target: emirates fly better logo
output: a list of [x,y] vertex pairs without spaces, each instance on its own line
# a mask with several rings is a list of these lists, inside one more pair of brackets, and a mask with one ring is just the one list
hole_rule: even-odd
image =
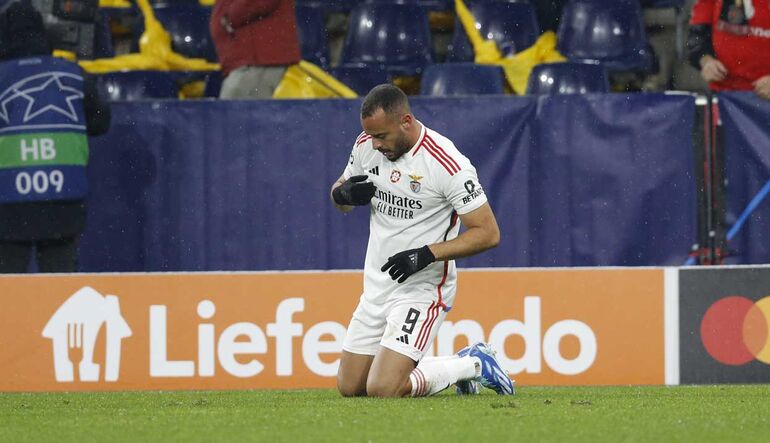
[[745,365],[755,359],[766,364],[770,364],[770,336],[769,332],[770,314],[770,296],[762,298],[756,302],[741,296],[730,296],[718,300],[709,307],[701,321],[700,330],[701,339],[704,347],[711,357],[723,364],[736,366]]

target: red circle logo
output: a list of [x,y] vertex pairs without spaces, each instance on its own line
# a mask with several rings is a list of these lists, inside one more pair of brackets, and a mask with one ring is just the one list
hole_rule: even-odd
[[741,296],[731,296],[721,299],[712,304],[706,312],[701,322],[700,332],[701,340],[707,352],[716,360],[724,364],[736,366],[747,364],[755,359],[770,365],[770,342],[768,338],[770,319],[770,295],[756,302]]

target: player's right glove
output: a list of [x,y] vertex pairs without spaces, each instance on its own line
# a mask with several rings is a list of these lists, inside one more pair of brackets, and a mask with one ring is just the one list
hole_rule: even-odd
[[333,200],[340,205],[345,205],[360,206],[368,204],[374,195],[376,188],[372,182],[365,182],[369,175],[357,175],[351,177],[333,190],[332,193]]
[[388,261],[382,266],[381,271],[386,273],[386,270],[394,281],[398,279],[398,283],[403,283],[407,278],[423,269],[427,266],[435,261],[435,256],[427,245],[421,248],[406,250],[398,253],[393,256],[389,257]]

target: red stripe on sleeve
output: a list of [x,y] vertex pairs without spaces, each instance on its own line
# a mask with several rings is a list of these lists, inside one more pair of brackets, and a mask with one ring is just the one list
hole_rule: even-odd
[[440,153],[445,157],[450,164],[452,166],[456,169],[455,172],[459,172],[461,169],[458,163],[448,154],[447,154],[445,150],[429,136],[425,137],[429,143]]
[[432,147],[431,147],[427,142],[422,145],[425,147],[426,151],[430,153],[432,157],[433,157],[446,169],[448,173],[452,176],[454,175],[454,171],[453,170],[446,162],[446,161],[441,158],[438,153],[436,153]]

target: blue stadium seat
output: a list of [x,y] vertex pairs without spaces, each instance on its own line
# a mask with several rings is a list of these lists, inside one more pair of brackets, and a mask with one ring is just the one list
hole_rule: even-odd
[[209,30],[209,23],[211,8],[202,6],[195,2],[181,1],[174,1],[166,3],[158,4],[153,6],[157,18],[172,37],[172,47],[174,51],[187,57],[196,58],[203,58],[209,61],[216,62],[217,56]]
[[158,71],[124,71],[98,75],[97,82],[100,88],[109,100],[127,100],[129,101],[156,98],[178,98],[178,86],[174,76],[168,72]]
[[500,66],[484,65],[479,65],[472,63],[445,63],[432,65],[425,69],[421,82],[421,95],[436,96],[479,95],[488,94],[504,94],[504,75]]
[[390,3],[412,3],[421,5],[430,11],[442,11],[453,10],[454,6],[454,0],[296,0],[295,5],[309,6],[321,6],[324,10],[345,13],[349,12],[356,6],[362,3],[371,3],[375,2]]
[[657,9],[674,8],[680,8],[684,7],[685,0],[641,0],[640,3],[643,8],[653,8]]
[[[199,0],[149,0],[150,5],[153,7],[157,6],[156,5],[172,3],[189,3],[200,4]],[[133,4],[137,2],[133,1],[132,4]]]
[[527,94],[532,95],[564,94],[605,93],[609,92],[609,86],[608,75],[605,68],[599,64],[594,64],[570,62],[540,64],[534,67],[530,74],[527,87]]
[[115,56],[114,50],[109,16],[100,11],[95,24],[94,35],[94,51],[93,58],[110,58]]
[[325,10],[329,11],[347,13],[364,0],[296,0],[295,5],[312,6],[321,6]]
[[572,61],[597,62],[602,64],[610,71],[650,72],[653,65],[653,58],[642,20],[641,7],[638,0],[573,0],[564,7],[559,27],[557,49]]
[[365,95],[375,86],[385,83],[389,83],[390,79],[386,71],[376,67],[362,65],[360,66],[341,66],[331,70],[330,74],[360,95]]
[[204,92],[203,96],[207,98],[218,98],[221,88],[223,80],[222,76],[220,71],[212,71],[205,76],[204,83]]
[[424,6],[428,11],[454,11],[454,0],[415,0]]
[[320,6],[314,5],[302,5],[298,4],[295,6],[297,26],[301,49],[302,58],[315,64],[325,69],[329,68],[329,55],[324,20],[324,11]]
[[362,64],[380,67],[395,75],[413,75],[421,73],[425,66],[433,62],[431,38],[426,10],[418,4],[396,4],[375,2],[357,5],[350,13],[349,26],[341,56],[341,65],[351,65]]
[[[473,16],[483,38],[495,40],[499,48],[504,55],[512,54],[526,49],[536,42],[540,32],[534,7],[530,4],[525,2],[491,1],[484,1],[476,0],[467,4]],[[474,52],[465,30],[458,20],[456,22],[452,41],[447,54],[447,61],[474,61]]]

